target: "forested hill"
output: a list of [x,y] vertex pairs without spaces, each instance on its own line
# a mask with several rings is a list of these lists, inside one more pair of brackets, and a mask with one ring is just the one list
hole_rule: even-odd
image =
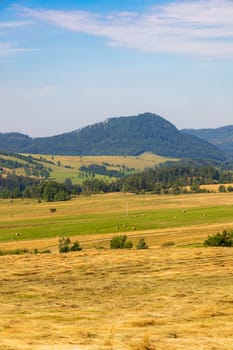
[[196,136],[205,140],[215,145],[223,151],[227,155],[233,158],[233,125],[229,125],[229,126],[220,127],[215,129],[185,129],[182,131],[188,134]]
[[0,150],[28,153],[71,155],[137,155],[146,152],[151,152],[163,156],[183,158],[199,158],[206,159],[223,160],[224,157],[221,151],[215,146],[197,137],[179,131],[176,127],[166,120],[156,114],[146,113],[136,116],[111,118],[103,122],[94,124],[72,132],[50,137],[32,138],[17,133],[5,134],[0,134]]

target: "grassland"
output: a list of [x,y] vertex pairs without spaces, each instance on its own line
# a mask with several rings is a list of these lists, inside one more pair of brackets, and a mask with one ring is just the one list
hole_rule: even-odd
[[[49,164],[46,162],[41,161],[43,165],[52,169],[50,177],[51,178],[64,183],[65,178],[70,178],[74,184],[82,183],[83,180],[80,174],[79,168],[82,166],[88,166],[92,164],[101,165],[105,165],[109,169],[118,170],[124,171],[124,166],[133,171],[145,170],[143,169],[147,168],[152,168],[160,163],[163,163],[170,160],[177,161],[173,158],[162,157],[151,153],[145,153],[138,156],[71,156],[65,156],[39,155],[33,154],[33,158],[41,159],[41,158],[54,163],[55,164]],[[24,170],[20,168],[15,170],[17,174],[23,174]],[[98,178],[104,178],[103,176],[97,175]]]
[[119,170],[120,167],[125,166],[129,168],[133,168],[137,170],[142,170],[148,167],[153,167],[157,164],[176,159],[159,156],[148,152],[138,156],[62,156],[58,155],[54,156],[48,155],[33,155],[33,157],[38,158],[42,157],[48,160],[52,160],[54,162],[61,162],[62,166],[68,165],[74,168],[79,169],[83,165],[87,166],[93,164],[103,165],[104,164],[108,164],[107,166],[112,169]]
[[[33,248],[50,248],[52,253],[43,255],[28,254],[21,256],[0,256],[1,266],[0,277],[2,282],[0,292],[1,311],[0,326],[0,349],[9,350],[75,350],[197,350],[231,350],[233,342],[233,297],[232,250],[228,248],[205,248],[200,245],[208,235],[233,225],[233,193],[211,193],[205,194],[170,196],[115,194],[76,198],[68,202],[52,204],[40,203],[30,200],[0,200],[0,249]],[[145,237],[150,249],[141,251],[135,250],[116,251],[108,249],[111,236],[125,232],[134,243],[138,242],[139,237]],[[84,248],[82,252],[74,252],[67,254],[59,254],[57,248],[59,235],[71,236],[72,240],[78,239]],[[172,241],[176,244],[166,249],[163,244]],[[49,209],[54,205],[58,210],[52,214]]]
[[[0,241],[15,241],[58,237],[59,236],[83,236],[106,235],[120,233],[136,234],[158,230],[168,229],[198,227],[214,225],[231,225],[233,221],[233,195],[229,193],[223,194],[217,194],[212,193],[204,195],[200,194],[193,195],[167,196],[145,195],[139,196],[131,194],[117,194],[97,195],[86,197],[82,196],[74,198],[72,201],[53,203],[38,203],[34,200],[0,200]],[[57,212],[51,214],[50,210],[54,206]]]

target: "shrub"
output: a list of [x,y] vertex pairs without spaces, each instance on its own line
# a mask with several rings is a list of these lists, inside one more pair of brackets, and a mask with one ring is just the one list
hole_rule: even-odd
[[56,212],[56,208],[50,208],[50,212],[52,213]]
[[138,249],[148,249],[148,247],[147,243],[146,243],[144,238],[140,238],[140,239],[136,247]]
[[70,238],[64,238],[64,237],[59,239],[59,252],[62,253],[66,253],[72,251],[81,251],[82,249],[78,241],[75,241],[72,245]]
[[220,185],[218,189],[219,192],[226,192],[226,187],[224,185]]
[[232,186],[228,186],[227,189],[228,192],[233,192],[233,187]]
[[204,242],[204,246],[217,246],[228,247],[232,247],[233,245],[233,231],[231,231],[223,230],[222,233],[218,233],[212,236],[209,236]]
[[121,235],[113,237],[111,241],[110,242],[110,248],[113,249],[130,249],[134,246],[133,245],[131,241],[127,241],[127,236],[125,235]]
[[123,248],[126,249],[131,249],[133,247],[133,243],[130,241],[126,241]]
[[71,243],[70,238],[63,238],[65,237],[59,239],[59,252],[62,253],[66,253],[70,251],[70,245]]
[[73,251],[81,251],[82,249],[80,246],[79,242],[77,241],[75,241],[71,247],[70,250]]

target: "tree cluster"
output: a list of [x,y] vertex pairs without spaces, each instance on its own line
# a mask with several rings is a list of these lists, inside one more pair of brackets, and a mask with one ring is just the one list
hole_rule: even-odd
[[5,176],[0,175],[0,197],[5,198],[35,198],[42,199],[49,202],[56,201],[61,201],[70,199],[70,193],[65,184],[63,184],[53,181],[42,181],[28,177],[22,176],[18,176],[14,174],[9,174]]
[[194,165],[189,165],[175,164],[173,165],[159,167],[155,169],[148,169],[142,172],[133,174],[119,180],[121,190],[138,193],[143,191],[152,192],[159,194],[166,193],[175,193],[187,192],[187,186],[190,186],[192,192],[200,192],[202,191],[199,186],[204,184],[225,183],[233,181],[233,175],[232,171],[228,171],[209,165],[199,167]]
[[120,178],[124,176],[125,174],[124,172],[112,169],[107,169],[107,167],[103,165],[93,164],[91,164],[87,166],[82,165],[79,169],[80,171],[85,172],[89,174],[96,174],[111,177]]
[[223,230],[222,233],[218,233],[214,235],[207,237],[209,238],[205,240],[204,245],[205,246],[215,246],[220,247],[218,246],[225,247],[233,247],[233,231],[231,230]]

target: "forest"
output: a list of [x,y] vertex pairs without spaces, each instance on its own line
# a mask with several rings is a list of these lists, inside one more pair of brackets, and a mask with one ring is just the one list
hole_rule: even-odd
[[[188,162],[187,164],[179,163],[170,164],[159,166],[153,169],[147,169],[141,172],[123,176],[117,179],[107,180],[102,178],[90,177],[83,181],[82,185],[73,184],[71,179],[67,178],[62,184],[56,181],[34,178],[23,176],[18,176],[14,174],[0,175],[0,194],[2,198],[36,198],[48,201],[69,200],[72,195],[117,192],[130,192],[138,194],[148,193],[161,194],[175,194],[193,192],[200,192],[207,191],[200,188],[201,185],[208,184],[219,184],[219,191],[231,191],[232,187],[230,185],[233,181],[233,172],[210,164],[202,164],[198,166],[197,162]],[[93,172],[94,167],[91,167]],[[98,172],[101,169],[97,168]]]

